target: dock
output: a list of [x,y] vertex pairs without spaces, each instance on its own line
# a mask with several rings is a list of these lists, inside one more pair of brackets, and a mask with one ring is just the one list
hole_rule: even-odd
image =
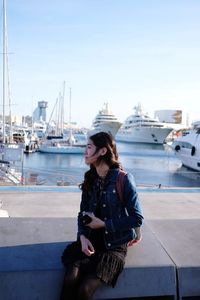
[[[19,186],[9,187],[0,187],[0,201],[2,205],[1,209],[4,214],[0,221],[0,299],[5,300],[58,300],[61,288],[64,271],[60,258],[63,250],[68,243],[76,239],[77,224],[76,219],[80,202],[80,190],[76,187]],[[120,277],[115,289],[106,286],[97,291],[94,299],[169,299],[184,300],[200,299],[200,257],[199,253],[200,245],[200,189],[163,188],[159,189],[143,188],[138,190],[144,217],[144,224],[142,230],[142,241],[138,244],[129,248],[125,268]]]

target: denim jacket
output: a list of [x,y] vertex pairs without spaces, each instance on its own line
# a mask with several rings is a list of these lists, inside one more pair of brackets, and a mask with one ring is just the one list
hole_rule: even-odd
[[125,175],[124,179],[123,196],[124,199],[123,204],[119,197],[116,190],[116,182],[119,171],[118,169],[111,169],[106,177],[103,191],[101,196],[99,200],[98,198],[96,184],[95,182],[91,191],[82,191],[82,198],[80,206],[80,211],[78,217],[78,237],[82,234],[89,238],[90,233],[91,229],[88,227],[83,225],[81,222],[80,216],[83,211],[95,213],[97,206],[97,201],[99,201],[101,212],[101,218],[105,223],[104,233],[104,237],[105,247],[108,249],[112,249],[120,245],[127,243],[132,239],[136,238],[136,234],[134,228],[142,226],[142,220],[143,218],[140,206],[138,195],[136,190],[135,181],[133,175],[129,173]]

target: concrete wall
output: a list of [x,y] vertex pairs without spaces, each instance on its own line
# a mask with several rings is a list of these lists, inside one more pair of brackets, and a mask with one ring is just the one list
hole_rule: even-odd
[[[64,272],[60,259],[63,250],[68,242],[72,241],[76,234],[76,219],[72,218],[65,219],[63,218],[42,218],[5,218],[0,220],[1,232],[5,235],[1,239],[0,258],[0,291],[1,299],[8,300],[24,300],[28,299],[33,300],[55,300],[59,298]],[[125,269],[121,275],[115,289],[106,286],[97,292],[95,299],[105,299],[133,297],[158,296],[171,296],[174,300],[176,296],[176,277],[174,264],[154,234],[148,226],[144,224],[143,231],[143,239],[141,243],[129,248]]]

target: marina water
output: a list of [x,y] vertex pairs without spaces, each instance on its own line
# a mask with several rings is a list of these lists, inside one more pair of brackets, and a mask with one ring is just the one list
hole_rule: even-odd
[[[125,170],[134,174],[137,186],[180,187],[200,187],[200,173],[183,167],[180,160],[176,158],[174,154],[168,145],[135,144],[123,143],[118,142],[117,144],[120,160]],[[83,154],[48,154],[36,152],[32,154],[24,155],[23,164],[23,169],[25,181],[25,184],[52,185],[77,185],[82,182],[84,173],[88,168],[85,164]]]

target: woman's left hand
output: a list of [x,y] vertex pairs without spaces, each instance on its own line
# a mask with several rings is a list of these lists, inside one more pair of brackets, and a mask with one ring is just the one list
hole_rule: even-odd
[[92,218],[92,220],[89,224],[85,225],[92,229],[97,229],[105,227],[105,225],[104,221],[103,221],[99,218],[96,217],[93,213],[89,212],[85,212],[85,214],[86,214]]
[[127,247],[133,246],[135,244],[140,242],[142,238],[141,228],[140,227],[136,227],[135,230],[136,234],[136,238],[133,240],[129,241],[127,245],[129,246]]
[[128,247],[133,246],[135,244],[139,243],[141,240],[134,239],[134,240],[129,241],[127,244]]

